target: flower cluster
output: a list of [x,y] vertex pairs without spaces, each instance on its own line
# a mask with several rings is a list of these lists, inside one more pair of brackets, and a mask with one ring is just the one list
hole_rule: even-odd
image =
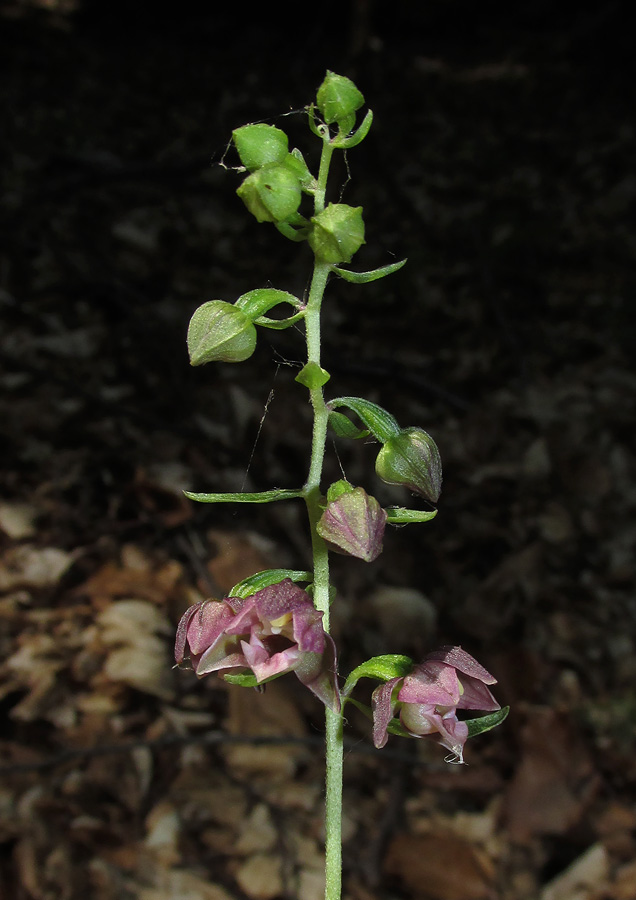
[[337,711],[341,707],[336,675],[336,654],[333,639],[322,629],[322,613],[315,609],[308,594],[287,577],[282,581],[267,587],[246,598],[228,597],[220,601],[203,601],[189,608],[179,621],[175,646],[175,660],[180,665],[188,654],[193,668],[199,677],[216,671],[219,675],[252,673],[259,684],[293,671],[301,682],[313,692],[325,705]]
[[374,744],[381,749],[387,742],[389,726],[395,716],[399,716],[399,723],[408,734],[415,737],[430,736],[449,750],[462,762],[464,745],[468,737],[468,725],[457,718],[457,709],[474,709],[484,711],[495,711],[501,708],[486,685],[496,684],[496,680],[471,656],[459,647],[443,647],[431,653],[406,676],[392,678],[375,689],[372,696]]

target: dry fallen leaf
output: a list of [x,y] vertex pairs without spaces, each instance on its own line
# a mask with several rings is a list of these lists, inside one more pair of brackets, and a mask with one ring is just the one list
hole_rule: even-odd
[[451,833],[452,832],[418,835],[401,834],[395,837],[389,846],[383,867],[387,874],[398,879],[411,893],[414,900],[494,900],[495,896],[493,885],[494,873],[492,864],[488,858],[468,842]]

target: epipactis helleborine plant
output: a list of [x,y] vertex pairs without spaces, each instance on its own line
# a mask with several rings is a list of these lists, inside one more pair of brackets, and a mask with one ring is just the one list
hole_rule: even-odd
[[[332,153],[352,149],[367,136],[374,117],[370,109],[358,124],[357,113],[365,103],[363,95],[350,79],[328,71],[307,111],[309,128],[321,144],[318,175],[312,174],[300,150],[290,150],[286,132],[269,124],[249,124],[233,131],[233,143],[245,176],[236,193],[258,222],[272,223],[285,238],[309,244],[315,258],[308,297],[301,299],[284,290],[269,287],[252,289],[232,302],[210,299],[193,312],[186,339],[192,365],[247,360],[255,350],[259,328],[283,330],[304,323],[306,361],[295,380],[308,389],[314,419],[307,481],[297,488],[235,493],[186,493],[191,499],[205,503],[264,503],[298,498],[306,503],[312,547],[312,570],[271,569],[260,572],[234,586],[226,598],[198,603],[185,612],[178,626],[174,657],[179,665],[187,659],[199,677],[214,673],[237,686],[256,687],[291,672],[324,704],[326,753],[325,900],[340,900],[343,739],[343,713],[348,701],[372,718],[374,746],[383,748],[390,734],[437,741],[450,752],[454,761],[462,762],[466,740],[499,724],[506,716],[489,689],[496,680],[461,647],[446,647],[430,652],[419,664],[403,655],[379,655],[359,665],[340,686],[335,645],[329,633],[330,589],[328,552],[333,551],[373,562],[381,552],[386,525],[428,522],[436,515],[442,480],[440,453],[433,438],[420,427],[401,427],[390,413],[365,398],[343,396],[325,400],[324,387],[331,377],[321,364],[321,305],[329,277],[336,277],[355,284],[369,283],[398,271],[407,260],[362,273],[345,267],[366,240],[362,208],[325,200]],[[379,443],[374,472],[387,484],[403,486],[429,503],[430,509],[385,508],[363,488],[341,479],[324,490],[321,483],[328,429],[339,439],[356,440],[370,436]],[[368,704],[351,695],[362,677],[378,682]],[[458,718],[458,710],[480,710],[488,715],[466,720]],[[285,310],[286,315],[268,316],[272,309]]]

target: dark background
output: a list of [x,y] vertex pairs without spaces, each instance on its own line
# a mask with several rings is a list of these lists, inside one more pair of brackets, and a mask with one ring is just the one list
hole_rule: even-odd
[[[324,313],[324,365],[333,374],[327,395],[362,395],[389,408],[403,425],[423,425],[440,444],[445,474],[439,514],[433,524],[390,531],[377,564],[333,560],[340,597],[334,616],[343,672],[375,652],[423,653],[435,642],[461,643],[498,676],[500,699],[514,708],[506,725],[469,746],[470,768],[449,779],[418,743],[412,769],[380,757],[349,763],[352,836],[345,852],[347,897],[454,898],[452,884],[420,877],[414,860],[441,857],[429,824],[441,816],[453,852],[475,865],[463,873],[462,897],[533,898],[572,863],[597,853],[589,898],[633,897],[635,649],[633,424],[634,408],[634,56],[624,3],[330,2],[315,8],[280,3],[256,10],[198,2],[144,4],[88,0],[75,6],[11,2],[0,6],[2,134],[1,333],[2,641],[1,696],[9,734],[3,753],[9,782],[1,875],[14,897],[166,897],[175,872],[198,872],[236,897],[259,896],[238,873],[233,845],[203,845],[180,781],[193,761],[153,740],[195,740],[218,724],[244,735],[247,729],[222,685],[204,686],[169,668],[170,631],[196,592],[221,594],[260,565],[306,565],[309,551],[301,511],[293,504],[234,509],[185,505],[180,491],[298,486],[305,474],[311,421],[303,392],[293,381],[303,348],[299,334],[261,332],[256,353],[246,364],[189,369],[185,348],[186,323],[198,304],[270,284],[302,296],[311,271],[311,254],[249,218],[234,192],[239,183],[228,142],[233,128],[252,120],[277,124],[315,165],[316,151],[303,112],[328,68],[355,79],[375,114],[368,139],[334,167],[330,197],[364,207],[368,242],[354,260],[359,269],[409,257],[399,274],[365,287],[330,283]],[[120,678],[108,661],[109,641],[90,630],[106,609],[131,597],[144,599],[164,617],[158,640],[166,653],[165,675]],[[163,859],[163,883],[121,849],[146,846],[151,812],[168,801],[176,809],[178,857]],[[327,474],[367,486],[383,503],[412,501],[373,479],[374,448],[340,443],[330,450]],[[99,756],[96,747],[137,740],[153,755],[153,776],[127,805],[111,781],[134,767],[129,756]],[[255,799],[277,802],[210,748],[206,762]],[[282,826],[319,837],[320,797],[304,814],[283,809]],[[51,547],[67,555],[59,573],[35,577],[25,560],[46,560]],[[297,780],[320,784],[320,754],[293,764]],[[311,736],[320,731],[320,714],[289,686]],[[460,830],[466,810],[492,827],[488,840]],[[296,897],[300,850],[277,896]],[[27,511],[27,531],[5,525],[17,507]],[[374,859],[360,862],[356,841],[373,841]],[[100,712],[76,698],[109,696]],[[367,725],[353,719],[352,734],[368,744]],[[71,827],[80,815],[91,816],[93,831]]]

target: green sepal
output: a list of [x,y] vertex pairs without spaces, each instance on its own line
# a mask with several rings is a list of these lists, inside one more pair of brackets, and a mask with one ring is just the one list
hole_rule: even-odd
[[332,271],[347,282],[358,284],[366,284],[378,280],[391,274],[397,271],[403,267],[408,260],[405,259],[400,261],[377,269],[364,272],[354,272],[350,270],[343,269],[338,266],[333,266]]
[[352,423],[350,419],[342,413],[331,411],[328,417],[328,425],[338,437],[353,439],[358,439],[366,437],[370,433],[368,429],[360,429]]
[[224,674],[223,678],[227,683],[244,687],[252,687],[250,688],[258,687],[263,683],[258,681],[255,675],[245,673],[247,674]]
[[380,406],[364,399],[353,397],[341,397],[330,400],[327,405],[330,411],[339,407],[348,408],[356,414],[377,440],[384,444],[390,438],[399,434],[401,430],[395,418]]
[[338,498],[344,494],[351,493],[354,489],[352,485],[345,479],[340,479],[330,485],[327,491],[327,502],[330,503],[335,502]]
[[468,728],[468,737],[470,738],[493,729],[503,722],[507,718],[510,707],[506,706],[494,712],[478,718],[468,720],[464,720]]
[[349,263],[354,255],[365,242],[365,228],[362,213],[362,207],[354,207],[341,203],[329,203],[326,207],[311,218],[311,228],[308,234],[308,242],[318,260],[331,265],[335,265],[344,262]]
[[420,523],[427,522],[434,518],[437,514],[437,510],[428,511],[422,510],[415,510],[398,507],[389,507],[384,510],[387,514],[387,524],[401,524]]
[[311,361],[304,366],[295,378],[295,380],[306,387],[311,390],[321,387],[328,382],[331,377],[329,373],[315,362]]
[[268,569],[254,574],[236,584],[230,591],[228,596],[244,599],[265,588],[278,583],[288,578],[294,582],[301,582],[312,583],[314,575],[308,571],[277,568],[279,569]]
[[317,187],[317,180],[312,174],[308,167],[301,151],[296,148],[294,148],[284,161],[284,165],[296,174],[300,182],[302,190],[309,194],[314,194]]
[[[365,139],[371,127],[373,120],[373,112],[369,110],[357,130],[353,134],[347,135],[344,127],[341,127],[341,133],[333,139],[332,143],[336,148],[344,150],[353,148]],[[349,129],[353,127],[355,121],[354,117]]]
[[232,133],[234,143],[242,163],[248,171],[253,171],[265,165],[276,163],[282,163],[288,155],[288,136],[279,128],[266,124],[252,124],[237,128]]
[[271,163],[255,170],[243,181],[236,192],[245,204],[248,210],[254,215],[258,222],[280,222],[289,219],[298,209],[301,199],[301,185],[297,175],[282,163]]
[[242,310],[253,322],[270,310],[280,304],[285,303],[297,309],[302,309],[303,305],[299,299],[287,292],[281,290],[269,288],[263,288],[250,291],[240,296],[236,301],[234,306]]
[[407,656],[396,654],[389,654],[371,658],[357,667],[349,674],[342,692],[344,697],[350,694],[360,678],[365,677],[373,678],[382,682],[387,682],[394,678],[404,677],[412,671],[415,664],[413,660]]
[[226,502],[249,503],[267,503],[282,500],[298,498],[303,496],[303,490],[298,490],[275,489],[270,491],[256,492],[216,493],[198,493],[187,491],[183,492],[186,497],[196,502],[205,503],[221,503]]

